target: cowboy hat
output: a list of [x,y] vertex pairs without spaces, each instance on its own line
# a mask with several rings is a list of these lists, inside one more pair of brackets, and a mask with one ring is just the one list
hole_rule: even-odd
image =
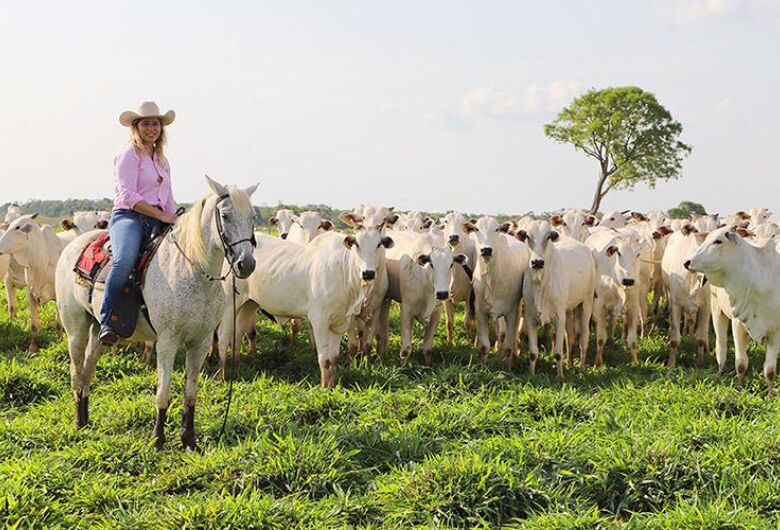
[[134,121],[145,118],[151,118],[155,117],[160,119],[161,123],[166,126],[171,124],[174,120],[175,116],[175,112],[171,110],[164,114],[161,113],[159,108],[156,103],[149,101],[143,103],[138,107],[137,111],[126,111],[121,113],[119,117],[119,121],[121,125],[128,127],[132,125]]

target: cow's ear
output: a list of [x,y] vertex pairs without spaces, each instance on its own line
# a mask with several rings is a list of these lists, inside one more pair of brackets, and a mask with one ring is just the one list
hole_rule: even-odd
[[497,231],[500,232],[504,233],[508,233],[511,227],[511,225],[509,222],[505,222],[497,228]]
[[319,228],[325,231],[329,231],[333,229],[334,227],[333,223],[327,219],[323,219],[325,220],[322,220],[319,226]]
[[473,225],[476,225],[478,221],[477,219],[473,218],[467,222]]
[[478,231],[477,227],[472,223],[468,222],[463,224],[463,230],[468,234],[472,233],[473,232]]
[[752,237],[756,234],[744,228],[739,228],[734,231],[742,238]]
[[393,247],[394,246],[394,242],[392,238],[388,236],[385,236],[381,238],[381,244],[384,248],[388,249]]
[[424,229],[428,229],[432,226],[433,222],[433,219],[429,217],[427,217],[424,221],[422,225],[423,230]]
[[610,257],[617,253],[618,253],[618,248],[614,245],[609,245],[605,250],[606,255]]
[[71,230],[77,227],[68,219],[64,219],[60,222],[60,226],[65,230]]
[[384,224],[389,227],[391,227],[395,225],[399,218],[399,214],[392,214],[387,216],[386,216],[384,220]]
[[692,233],[697,233],[698,231],[694,226],[690,224],[686,224],[686,225],[682,227],[681,232],[686,236],[690,235]]
[[37,212],[32,214],[31,214],[30,218],[32,219],[36,219],[37,218],[39,214]]
[[354,228],[360,225],[363,221],[363,217],[353,212],[347,211],[339,214],[339,219],[346,225]]
[[354,246],[357,246],[357,241],[355,237],[350,235],[345,237],[343,242],[344,246],[348,249],[350,249]]
[[416,261],[418,265],[423,266],[430,263],[430,255],[426,254],[422,254],[417,257]]
[[387,209],[392,212],[395,210],[395,207],[393,206],[389,207]]
[[270,226],[274,226],[278,224],[278,220],[276,216],[273,216],[268,219],[267,224]]
[[96,223],[96,227],[99,229],[107,229],[109,225],[108,221],[104,220],[100,220]]
[[632,218],[638,222],[643,222],[647,221],[647,217],[643,214],[640,212],[631,212],[631,214]]
[[461,266],[466,265],[467,265],[468,261],[468,259],[467,255],[460,253],[453,256],[453,262],[460,264]]
[[526,242],[528,238],[527,232],[521,229],[516,232],[515,236],[518,240],[522,242]]
[[598,224],[598,220],[595,216],[591,215],[587,215],[584,224],[587,226],[592,227]]
[[559,240],[560,236],[558,232],[554,230],[548,234],[548,239],[553,242],[555,242]]
[[550,219],[550,223],[551,225],[556,227],[565,224],[561,216],[557,214],[553,215]]

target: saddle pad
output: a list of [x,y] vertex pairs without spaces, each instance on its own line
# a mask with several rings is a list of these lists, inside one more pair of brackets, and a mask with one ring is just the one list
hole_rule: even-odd
[[[99,237],[85,247],[80,256],[74,269],[81,277],[87,280],[104,283],[110,268],[110,263],[113,257],[110,251],[109,244],[109,233],[106,231],[97,236]],[[99,275],[103,279],[98,279]]]

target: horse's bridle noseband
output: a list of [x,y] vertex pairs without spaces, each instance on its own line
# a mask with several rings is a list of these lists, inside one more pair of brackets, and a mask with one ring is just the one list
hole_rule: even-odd
[[228,192],[219,196],[215,204],[215,218],[217,226],[217,230],[222,244],[224,253],[230,266],[232,272],[235,274],[235,263],[238,256],[233,248],[235,246],[244,242],[249,242],[255,249],[257,245],[255,235],[253,230],[250,237],[231,242],[227,239],[222,222],[222,218],[219,209],[219,203],[229,198],[230,196]]

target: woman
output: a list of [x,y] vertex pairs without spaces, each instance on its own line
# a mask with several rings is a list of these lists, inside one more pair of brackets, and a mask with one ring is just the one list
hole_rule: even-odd
[[174,224],[176,220],[170,177],[170,169],[163,152],[166,141],[165,127],[173,122],[175,115],[173,109],[162,115],[155,102],[143,102],[136,112],[130,111],[123,112],[119,118],[120,124],[130,128],[130,142],[114,158],[114,203],[109,229],[113,252],[113,264],[106,281],[101,315],[99,340],[105,345],[114,345],[120,340],[112,326],[111,315],[114,302],[126,283],[135,265],[142,245],[151,235],[158,223]]

